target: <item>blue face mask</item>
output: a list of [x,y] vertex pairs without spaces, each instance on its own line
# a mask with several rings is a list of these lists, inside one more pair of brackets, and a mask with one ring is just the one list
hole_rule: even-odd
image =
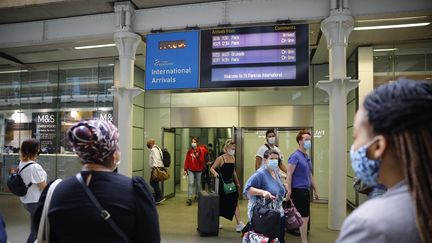
[[311,145],[311,140],[305,140],[304,143],[304,148],[307,150],[311,149],[312,143]]
[[370,186],[374,186],[378,184],[378,178],[380,165],[381,161],[379,160],[372,160],[367,157],[367,150],[371,143],[369,143],[359,148],[358,150],[354,151],[353,146],[351,146],[350,153],[351,160],[353,169],[357,177],[361,179],[364,183]]
[[278,165],[278,159],[269,159],[268,162],[268,167],[273,170],[275,171],[279,168]]

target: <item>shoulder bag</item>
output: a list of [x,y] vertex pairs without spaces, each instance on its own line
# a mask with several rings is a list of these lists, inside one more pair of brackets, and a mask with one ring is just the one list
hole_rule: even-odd
[[49,209],[51,200],[55,189],[60,182],[62,181],[61,179],[57,179],[52,183],[48,189],[47,195],[44,204],[38,230],[36,243],[49,243],[50,241],[50,228],[48,214]]
[[[229,194],[233,193],[237,191],[236,185],[235,185],[234,181],[232,181],[229,183],[225,183],[225,182],[222,176],[222,172],[218,174],[220,175],[222,182],[223,186],[223,190],[224,194]],[[222,158],[225,164],[225,161],[223,157],[223,155],[222,154]]]
[[154,181],[159,181],[157,182],[168,180],[170,177],[169,173],[167,169],[168,168],[160,167],[152,167],[151,175],[151,179]]
[[110,214],[107,210],[103,209],[101,205],[84,181],[80,172],[76,174],[76,177],[80,184],[91,201],[100,213],[100,215],[118,235],[122,238],[123,242],[125,242],[130,243],[129,239],[123,231],[118,226],[112,218]]

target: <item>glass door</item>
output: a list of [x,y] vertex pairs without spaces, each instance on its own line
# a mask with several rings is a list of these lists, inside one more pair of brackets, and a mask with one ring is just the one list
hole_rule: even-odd
[[250,177],[255,171],[255,160],[257,149],[265,143],[265,134],[266,130],[256,129],[244,129],[242,138],[242,172],[243,182],[242,186],[243,188],[247,181]]
[[163,129],[163,145],[162,143],[163,148],[167,149],[171,156],[171,164],[169,168],[168,168],[170,176],[171,177],[167,180],[163,182],[163,195],[166,197],[174,196],[175,194],[175,163],[174,159],[175,151],[175,131],[172,129]]

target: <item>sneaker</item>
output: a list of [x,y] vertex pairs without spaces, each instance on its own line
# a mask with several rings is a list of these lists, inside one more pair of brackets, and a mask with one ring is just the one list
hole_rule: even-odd
[[223,227],[223,225],[221,224],[219,224],[219,229],[222,229]]
[[245,225],[241,220],[240,222],[236,227],[236,232],[241,232],[245,226]]
[[167,199],[163,198],[158,201],[156,201],[156,205],[158,205],[162,203]]
[[190,206],[192,203],[192,199],[188,199],[186,202],[187,206]]

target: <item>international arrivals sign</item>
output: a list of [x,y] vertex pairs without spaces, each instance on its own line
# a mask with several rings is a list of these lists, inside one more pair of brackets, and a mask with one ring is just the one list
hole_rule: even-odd
[[157,34],[149,34],[147,37],[147,49],[145,90],[160,90],[183,89],[194,89],[198,88],[199,60],[199,31],[189,31],[187,32],[177,32]]

